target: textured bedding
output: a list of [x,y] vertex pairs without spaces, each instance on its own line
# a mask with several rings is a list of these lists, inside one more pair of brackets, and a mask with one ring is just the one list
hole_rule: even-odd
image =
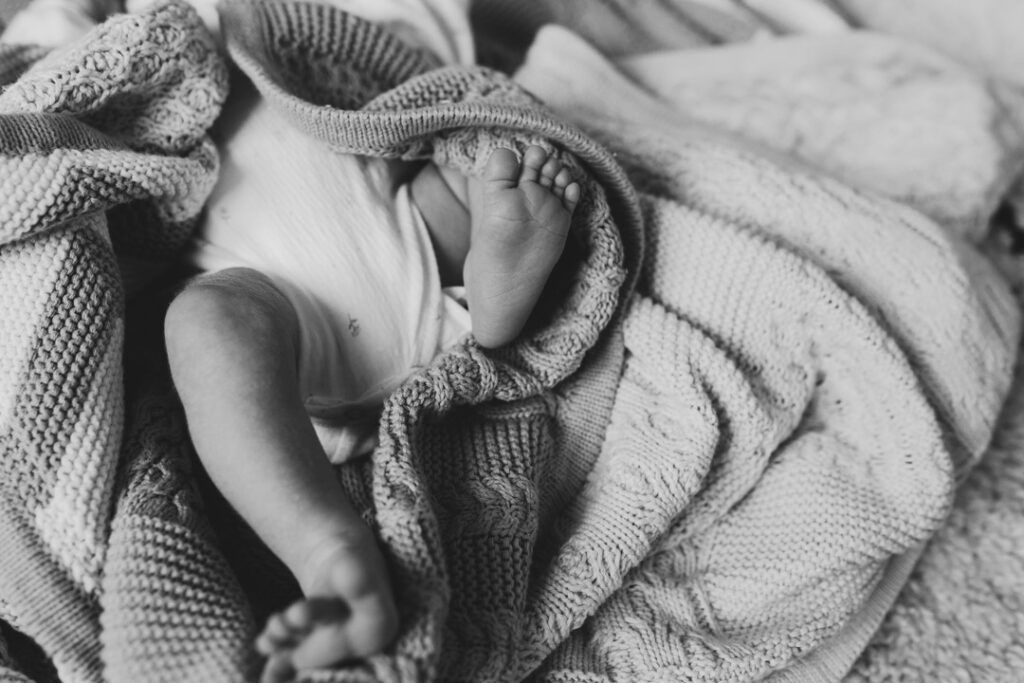
[[[841,0],[820,5],[839,11],[847,28],[803,16],[787,29],[752,15],[749,9],[774,3],[660,2],[647,4],[648,19],[626,11],[627,3],[610,2],[585,10],[576,2],[549,3],[529,16],[517,12],[502,18],[527,36],[544,21],[557,21],[578,31],[616,60],[621,70],[692,117],[717,124],[818,164],[848,181],[907,203],[978,244],[1019,294],[1021,265],[1018,240],[1007,235],[1019,228],[1021,212],[1021,44],[1014,29],[1022,21],[1020,3],[997,0],[975,3],[935,0],[905,3]],[[990,447],[961,485],[947,521],[931,541],[883,623],[847,676],[850,681],[1016,680],[1024,665],[1024,635],[1019,619],[1024,592],[1024,477],[1024,455],[1021,451],[1021,382],[1016,378]],[[696,33],[679,30],[679,23],[700,29]],[[767,33],[776,39],[748,42]],[[729,11],[709,14],[708,6]]]
[[[339,468],[339,478],[380,538],[393,575],[402,616],[401,636],[386,653],[315,680],[830,680],[947,679],[965,671],[1005,681],[1021,655],[1012,622],[1020,598],[1018,549],[1021,467],[1011,383],[1021,328],[1012,254],[989,227],[1020,172],[1022,137],[1013,91],[990,86],[956,61],[920,47],[873,35],[769,49],[759,71],[740,47],[623,58],[615,68],[582,38],[548,29],[539,36],[514,80],[485,68],[446,67],[365,22],[318,4],[227,2],[222,17],[231,56],[265,96],[301,129],[344,152],[429,159],[471,172],[495,145],[545,144],[561,154],[587,188],[573,227],[574,250],[550,295],[542,326],[506,350],[487,354],[469,340],[409,379],[385,404],[379,447],[369,460]],[[158,322],[165,295],[153,285],[190,232],[218,170],[207,130],[225,96],[225,68],[194,12],[173,1],[138,15],[116,17],[75,46],[52,53],[0,45],[0,206],[0,548],[0,676],[15,681],[246,681],[258,665],[250,641],[257,621],[295,596],[296,588],[193,468],[183,421],[163,364]],[[629,128],[630,106],[665,114],[664,124]],[[883,151],[899,142],[906,151],[890,162]],[[866,97],[885,106],[855,108]]]

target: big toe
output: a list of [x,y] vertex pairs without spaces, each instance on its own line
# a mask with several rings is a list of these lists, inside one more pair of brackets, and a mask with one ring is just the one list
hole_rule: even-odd
[[260,679],[260,683],[286,683],[292,680],[296,672],[295,668],[287,654],[269,656],[263,670]]
[[516,153],[509,149],[499,148],[493,151],[485,167],[483,175],[484,180],[500,184],[504,186],[512,187],[516,185],[519,174],[520,164]]
[[256,647],[259,652],[268,656],[292,647],[309,631],[312,626],[313,617],[308,602],[304,600],[296,603],[283,612],[272,615],[256,640]]

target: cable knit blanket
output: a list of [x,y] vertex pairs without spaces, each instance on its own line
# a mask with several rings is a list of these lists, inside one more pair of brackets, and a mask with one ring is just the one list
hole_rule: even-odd
[[[562,155],[586,185],[573,228],[573,247],[540,328],[501,353],[485,353],[468,340],[414,375],[385,403],[378,448],[368,460],[339,468],[339,478],[382,541],[403,618],[401,633],[389,651],[314,680],[619,681],[827,680],[842,677],[878,625],[923,548],[948,515],[956,482],[986,450],[1011,381],[1021,318],[1007,282],[934,205],[864,190],[821,145],[794,163],[731,127],[625,127],[599,103],[627,92],[599,56],[569,36],[539,42],[517,79],[563,114],[554,115],[511,79],[484,68],[445,67],[363,21],[314,3],[232,0],[221,11],[231,56],[267,99],[301,128],[343,152],[436,160],[471,173],[495,145],[546,144]],[[0,681],[249,681],[258,665],[250,643],[257,621],[297,590],[193,469],[183,420],[163,363],[160,324],[162,294],[152,286],[189,235],[216,176],[218,157],[206,134],[226,94],[226,70],[193,11],[173,1],[142,14],[115,17],[75,45],[49,54],[0,44],[0,338]],[[565,121],[569,107],[600,142]]]

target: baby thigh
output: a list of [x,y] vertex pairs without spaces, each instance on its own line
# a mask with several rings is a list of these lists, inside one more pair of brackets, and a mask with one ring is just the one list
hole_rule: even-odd
[[295,340],[298,328],[295,313],[290,304],[268,277],[250,268],[231,268],[199,276],[189,282],[170,305],[165,320],[165,336],[171,369],[176,383],[183,383],[188,394],[193,385],[213,390],[218,380],[230,376],[232,382],[250,380],[245,375],[273,362],[282,355],[295,356]]

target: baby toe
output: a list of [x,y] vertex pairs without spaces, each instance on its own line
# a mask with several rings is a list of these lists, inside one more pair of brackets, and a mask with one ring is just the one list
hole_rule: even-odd
[[258,637],[255,644],[256,648],[261,654],[269,655],[293,644],[299,634],[286,622],[283,616],[279,613],[269,618],[265,627]]
[[578,182],[573,181],[566,186],[563,195],[563,204],[568,211],[573,212],[579,201],[581,194],[581,188]]
[[557,174],[554,179],[553,190],[561,197],[564,193],[565,190],[572,180],[571,172],[567,168],[563,167]]
[[307,632],[313,625],[316,619],[316,606],[312,604],[309,600],[300,600],[288,607],[285,611],[281,613],[281,619],[288,628],[293,632]]
[[514,186],[520,170],[518,158],[511,149],[500,148],[493,151],[484,169],[483,176],[486,181],[495,182],[509,186]]
[[296,670],[289,656],[284,655],[270,656],[265,665],[260,679],[260,683],[285,683],[294,677]]
[[555,179],[562,168],[561,163],[553,157],[547,160],[542,168],[539,183],[545,187],[550,188],[554,186]]
[[548,157],[547,152],[542,148],[536,145],[532,145],[524,152],[521,172],[519,178],[519,182],[537,182],[544,164]]

